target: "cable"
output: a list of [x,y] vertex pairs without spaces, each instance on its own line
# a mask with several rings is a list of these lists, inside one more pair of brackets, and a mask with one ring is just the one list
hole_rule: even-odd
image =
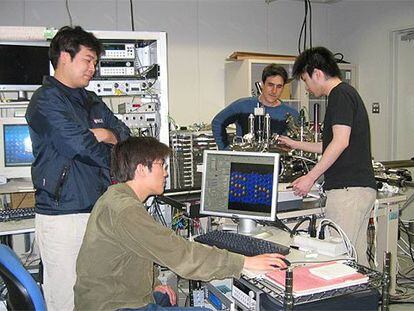
[[319,232],[318,237],[319,239],[324,240],[325,238],[325,227],[328,227],[334,229],[340,236],[340,233],[338,229],[333,225],[330,223],[325,223],[321,228]]
[[321,263],[338,262],[342,261],[349,262],[353,262],[351,261],[357,262],[353,259],[347,258],[337,258],[339,259],[335,259],[317,260],[304,260],[296,261],[290,260],[292,266],[293,265],[299,265],[313,263],[317,263],[315,264]]
[[309,11],[309,45],[310,43],[309,47],[312,48],[312,11],[311,2],[310,0],[306,0],[308,1]]
[[29,259],[33,253],[34,249],[34,246],[36,239],[34,238],[31,244],[29,252],[26,256],[26,259],[24,263],[22,264],[26,267],[28,266],[33,262],[37,260],[40,260],[40,257],[34,259],[29,262],[28,263]]
[[167,224],[164,217],[161,212],[159,204],[156,198],[154,198],[150,207],[152,210],[150,214],[163,225],[167,228]]
[[[342,53],[338,52],[339,53],[335,53],[334,56],[337,62],[340,63],[343,61],[344,55]],[[339,60],[337,57],[336,59],[336,56],[340,56]]]
[[132,31],[135,31],[134,19],[133,10],[133,4],[132,0],[128,1],[130,2],[130,9],[131,23],[131,27]]
[[295,159],[299,159],[305,162],[309,162],[313,164],[317,164],[319,162],[312,160],[312,159],[301,156],[295,155],[291,155],[291,157]]
[[399,211],[401,212],[409,206],[409,204],[413,203],[411,202],[414,201],[414,192],[406,201],[402,207]]
[[347,253],[349,257],[354,258],[356,262],[357,260],[357,254],[355,248],[350,240],[346,234],[342,229],[340,226],[330,219],[324,218],[326,219],[322,219],[318,227],[317,233],[318,237],[324,223],[329,223],[336,227],[339,233],[339,234],[343,241],[347,249]]
[[[397,245],[401,250],[403,253],[410,257],[411,260],[414,261],[413,258],[412,256],[411,258],[411,254],[408,251],[404,249],[402,245],[397,244]],[[402,242],[409,250],[410,248],[412,253],[412,249],[408,243],[401,237],[400,238],[398,242]]]
[[258,221],[256,222],[263,225],[272,226],[278,228],[279,228],[284,231],[289,232],[287,233],[292,234],[291,229],[276,216],[276,217],[275,221]]
[[307,0],[304,0],[305,8],[304,25],[304,34],[303,47],[303,51],[306,50],[307,34],[307,22],[308,8],[308,4]]
[[409,255],[408,251],[405,250],[401,245],[397,244],[397,246],[401,251],[403,253],[408,256],[410,256],[410,253]]
[[294,234],[295,235],[296,234],[298,227],[306,221],[312,222],[311,217],[308,216],[304,218],[297,222],[295,226],[293,228],[290,233],[290,237],[292,238]]
[[[303,37],[303,50],[306,50],[307,42],[307,32],[309,27],[309,47],[312,48],[312,14],[311,1],[309,0],[304,0],[305,11],[303,20],[299,35],[298,44],[298,52],[300,55],[301,51],[301,47],[302,39]],[[309,17],[309,25],[308,22],[308,15]]]
[[69,18],[69,23],[72,28],[73,25],[72,16],[70,11],[69,4],[69,0],[65,0],[65,4],[66,8]]
[[399,222],[399,223],[402,227],[402,231],[406,234],[408,238],[408,242],[409,250],[411,258],[413,261],[414,263],[414,258],[413,251],[411,247],[412,243],[411,236],[411,234],[409,230],[400,219]]
[[[302,24],[299,36],[298,45],[298,54],[301,54],[301,43],[303,32],[305,27],[306,19],[307,10],[305,8],[305,14]],[[306,0],[305,0],[305,2],[306,4]]]

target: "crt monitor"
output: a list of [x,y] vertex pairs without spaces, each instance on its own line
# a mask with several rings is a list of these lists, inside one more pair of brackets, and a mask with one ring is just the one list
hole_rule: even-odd
[[0,42],[0,91],[18,91],[20,96],[27,91],[33,91],[42,85],[43,76],[50,74],[50,67],[51,67],[48,54],[49,46],[49,42]]
[[29,131],[29,126],[24,118],[0,118],[0,134],[2,139],[0,149],[0,176],[8,178],[31,178],[31,165],[34,159],[32,152],[32,146]]
[[279,164],[279,154],[275,153],[220,151],[206,150],[204,154],[202,188],[200,213],[205,215],[226,217],[239,219],[239,225],[238,230],[242,232],[246,232],[255,231],[256,220],[264,220],[273,221],[276,219],[278,188]]

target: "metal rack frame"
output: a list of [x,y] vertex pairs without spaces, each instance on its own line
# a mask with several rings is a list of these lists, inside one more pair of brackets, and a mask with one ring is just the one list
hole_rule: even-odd
[[265,294],[267,294],[269,299],[283,305],[285,310],[293,310],[293,306],[324,300],[349,294],[353,294],[372,289],[376,289],[382,293],[382,303],[381,310],[388,310],[390,278],[390,253],[386,252],[384,256],[384,273],[382,273],[360,265],[354,262],[346,262],[349,266],[356,268],[358,272],[367,275],[369,279],[368,283],[345,287],[302,296],[295,296],[293,292],[292,279],[294,267],[289,267],[286,271],[286,278],[285,289],[280,288],[268,280],[262,278],[243,276],[241,278],[259,289]]

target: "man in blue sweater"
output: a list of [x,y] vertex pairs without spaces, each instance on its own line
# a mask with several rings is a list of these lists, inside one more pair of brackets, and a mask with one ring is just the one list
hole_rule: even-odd
[[285,134],[286,130],[286,119],[288,114],[298,118],[298,112],[292,108],[283,103],[280,99],[284,86],[288,79],[288,74],[284,68],[275,64],[270,64],[264,68],[262,75],[262,95],[239,99],[229,105],[216,115],[212,121],[212,129],[215,140],[219,149],[224,150],[228,149],[229,143],[226,129],[228,125],[235,123],[237,136],[242,136],[248,133],[248,119],[249,115],[254,113],[254,109],[259,104],[264,107],[265,113],[270,115],[271,119],[271,133]]

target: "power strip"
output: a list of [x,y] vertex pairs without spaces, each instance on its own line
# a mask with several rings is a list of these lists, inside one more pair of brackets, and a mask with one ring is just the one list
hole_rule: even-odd
[[300,249],[314,251],[321,254],[329,256],[336,257],[345,254],[347,250],[343,241],[339,238],[327,238],[324,240],[322,240],[303,235],[294,235],[294,245],[298,246]]

